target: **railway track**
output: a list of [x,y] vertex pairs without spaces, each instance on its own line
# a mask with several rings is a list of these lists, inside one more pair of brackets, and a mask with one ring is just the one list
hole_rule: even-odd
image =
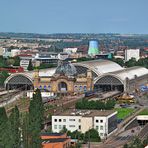
[[141,131],[138,136],[140,139],[144,140],[148,135],[148,122]]
[[16,91],[14,92],[5,93],[1,95],[0,96],[0,104],[11,99],[12,96],[16,95],[22,91]]

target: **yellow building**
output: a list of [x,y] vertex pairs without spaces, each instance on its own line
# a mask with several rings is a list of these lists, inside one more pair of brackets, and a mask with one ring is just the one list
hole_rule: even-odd
[[57,68],[53,76],[40,77],[39,74],[39,72],[40,71],[36,70],[34,75],[34,79],[33,84],[34,82],[34,88],[45,89],[46,89],[56,94],[71,95],[72,95],[80,93],[84,93],[84,92],[93,90],[93,81],[92,74],[91,70],[87,70],[87,73],[85,74],[77,74],[77,71],[74,65],[70,63],[63,61],[65,62],[61,62],[61,63]]

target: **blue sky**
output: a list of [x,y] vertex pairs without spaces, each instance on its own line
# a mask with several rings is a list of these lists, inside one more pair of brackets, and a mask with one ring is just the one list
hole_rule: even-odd
[[25,32],[30,33],[28,32],[35,33],[131,33],[148,34],[148,0],[0,0],[0,32]]

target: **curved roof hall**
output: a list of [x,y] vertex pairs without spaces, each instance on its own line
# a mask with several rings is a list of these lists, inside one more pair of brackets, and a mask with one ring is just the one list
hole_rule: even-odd
[[148,75],[148,69],[147,69],[143,67],[137,66],[133,66],[135,67],[128,68],[118,71],[112,72],[112,74],[116,75],[118,77],[122,80],[124,81],[127,77],[130,81],[131,80],[134,79],[136,74],[137,77],[141,77],[145,75]]
[[135,79],[135,75],[136,76],[138,77],[147,76],[147,81],[148,79],[148,69],[147,69],[143,67],[137,66],[133,66],[135,67],[128,68],[113,72],[103,74],[96,78],[94,83],[97,83],[97,81],[104,77],[111,76],[116,78],[122,82],[124,84],[127,77],[129,80]]
[[[91,70],[95,73],[96,73],[97,76],[99,76],[103,74],[116,71],[123,70],[123,68],[121,66],[114,62],[107,60],[99,60],[101,59],[97,60],[87,61],[76,63],[72,63],[76,66],[84,67]],[[39,76],[42,77],[52,76],[55,73],[56,69],[57,68],[50,68],[48,69],[41,69],[39,72]],[[10,75],[7,79],[6,78],[5,84],[13,77],[19,75],[23,75],[27,77],[33,81],[33,77],[34,71],[28,71],[30,72],[18,73]]]
[[118,64],[112,61],[99,59],[99,60],[86,61],[84,62],[74,63],[75,66],[80,66],[85,67],[91,70],[97,74],[98,75],[107,73],[117,71],[125,69]]

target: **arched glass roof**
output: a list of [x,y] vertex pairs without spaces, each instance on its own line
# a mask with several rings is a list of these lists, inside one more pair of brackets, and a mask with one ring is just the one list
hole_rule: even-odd
[[17,74],[13,74],[8,77],[5,81],[4,85],[6,86],[7,83],[12,84],[32,84],[33,82],[33,80],[31,76],[30,78],[31,75],[23,73],[15,73]]
[[112,74],[116,75],[118,77],[122,80],[124,81],[127,77],[129,80],[130,80],[135,78],[135,74],[137,77],[141,77],[145,75],[148,75],[148,69],[144,68],[145,67],[136,66],[134,67],[128,68],[118,71],[112,72]]
[[90,69],[98,75],[107,73],[116,71],[123,70],[123,68],[118,64],[114,62],[107,60],[91,60],[93,61],[88,61],[76,63],[74,65],[82,66],[83,67],[88,67],[86,68]]

